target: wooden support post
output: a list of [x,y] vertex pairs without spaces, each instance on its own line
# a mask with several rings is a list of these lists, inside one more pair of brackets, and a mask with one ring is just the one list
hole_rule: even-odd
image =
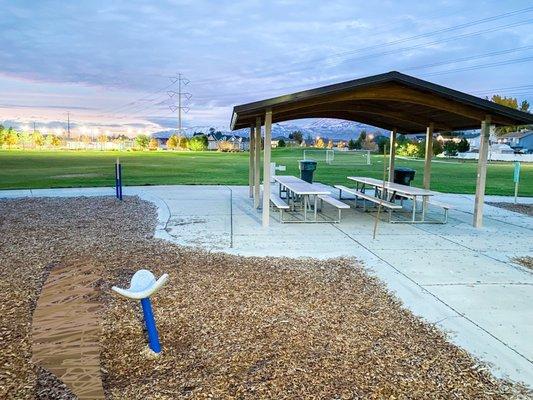
[[256,121],[255,133],[255,137],[254,164],[254,208],[258,209],[260,205],[260,165],[261,143],[261,118],[257,118]]
[[428,190],[430,189],[431,173],[431,162],[433,155],[433,136],[434,124],[430,123],[426,131],[425,155],[425,160],[423,182],[423,187]]
[[390,149],[389,164],[388,181],[391,182],[394,180],[394,167],[395,161],[396,145],[397,129],[395,128],[391,131],[390,138]]
[[262,219],[262,223],[263,227],[268,227],[270,220],[270,173],[271,151],[271,138],[272,116],[272,111],[267,109],[265,116],[265,126],[264,149],[263,174],[263,198]]
[[249,141],[249,197],[252,198],[254,191],[254,178],[255,174],[254,167],[255,142],[255,135],[254,128],[253,124],[250,128]]
[[476,229],[482,227],[483,217],[483,210],[485,190],[486,181],[487,163],[488,154],[490,143],[489,144],[490,132],[490,127],[491,117],[487,115],[481,125],[479,155],[477,171],[476,192],[475,196],[474,213],[473,225]]

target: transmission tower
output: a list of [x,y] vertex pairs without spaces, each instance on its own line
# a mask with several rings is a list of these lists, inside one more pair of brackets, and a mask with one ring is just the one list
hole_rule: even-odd
[[169,109],[173,112],[178,111],[178,135],[182,137],[182,112],[188,113],[189,109],[187,105],[192,97],[191,93],[183,91],[183,86],[186,86],[191,82],[180,73],[176,74],[178,75],[170,78],[172,83],[178,83],[178,91],[167,91],[167,94],[171,100],[177,101],[177,105],[174,101],[170,106],[169,104]]

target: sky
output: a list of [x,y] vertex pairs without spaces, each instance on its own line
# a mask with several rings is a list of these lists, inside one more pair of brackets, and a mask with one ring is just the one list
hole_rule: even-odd
[[100,129],[110,133],[152,132],[177,127],[176,94],[178,73],[185,78],[183,90],[191,95],[184,98],[183,126],[191,127],[213,126],[228,130],[233,106],[270,97],[395,70],[482,97],[496,93],[533,101],[533,4],[529,1],[467,1],[462,0],[342,1],[236,0],[230,1],[178,0],[122,1],[78,0],[74,1],[0,0],[0,123],[23,129],[34,126],[44,131],[65,129],[68,114],[74,131]]

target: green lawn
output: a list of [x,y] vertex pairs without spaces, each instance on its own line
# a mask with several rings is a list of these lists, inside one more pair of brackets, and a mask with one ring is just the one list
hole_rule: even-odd
[[[123,166],[123,184],[129,185],[194,184],[248,184],[248,153],[190,152],[109,152],[87,151],[0,151],[0,189],[111,186],[114,182],[114,162],[119,156]],[[474,193],[476,176],[476,163],[437,159],[432,163],[432,189],[443,192],[466,193]],[[316,180],[326,183],[347,183],[346,175],[361,175],[379,178],[383,177],[383,156],[372,157],[372,165],[330,165],[320,162],[315,175]],[[488,166],[487,194],[513,195],[513,163],[493,163]],[[286,174],[298,175],[297,160],[302,158],[302,149],[273,149],[271,158],[278,163],[287,166]],[[520,194],[524,196],[533,196],[533,165],[522,164]],[[410,167],[417,170],[414,186],[421,186],[423,173],[423,161],[397,159],[396,166]]]

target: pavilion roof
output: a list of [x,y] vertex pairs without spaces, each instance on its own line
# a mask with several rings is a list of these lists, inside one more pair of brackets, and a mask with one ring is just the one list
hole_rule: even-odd
[[256,124],[256,119],[260,118],[263,125],[267,109],[272,111],[272,123],[307,118],[332,118],[356,121],[389,130],[396,129],[401,133],[417,133],[422,132],[433,122],[435,131],[447,131],[475,129],[480,127],[480,122],[490,115],[492,125],[518,125],[533,124],[533,114],[520,111],[462,92],[394,71],[387,73],[376,75],[240,105],[234,107],[231,123],[232,130],[250,127]]

